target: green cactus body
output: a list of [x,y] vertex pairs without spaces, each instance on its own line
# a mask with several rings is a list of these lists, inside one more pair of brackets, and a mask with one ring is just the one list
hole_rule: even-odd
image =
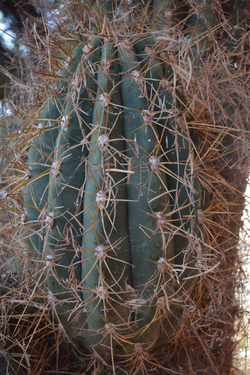
[[[102,50],[101,61],[98,71],[97,84],[98,88],[96,96],[95,107],[91,124],[93,128],[89,143],[89,155],[86,162],[87,176],[84,191],[84,212],[83,223],[84,231],[82,241],[83,255],[85,260],[83,267],[83,298],[86,302],[86,308],[88,312],[87,326],[95,334],[89,335],[88,340],[91,346],[97,344],[105,334],[105,325],[114,324],[126,328],[128,313],[128,309],[122,306],[124,295],[126,276],[129,283],[129,264],[130,260],[127,227],[126,196],[126,174],[123,165],[124,141],[122,137],[123,132],[121,110],[121,98],[117,90],[119,66],[116,62],[116,51],[109,43],[104,43]],[[102,332],[98,335],[94,332]]]
[[[197,282],[196,248],[204,246],[205,236],[201,218],[206,194],[194,171],[193,156],[196,140],[190,131],[182,113],[183,100],[176,100],[178,92],[173,95],[174,86],[171,82],[173,70],[161,54],[161,49],[154,51],[155,33],[164,21],[160,6],[170,9],[167,1],[164,5],[157,1],[155,6],[159,6],[153,14],[159,22],[152,35],[113,38],[108,28],[91,42],[87,39],[76,47],[70,67],[62,72],[60,86],[62,90],[59,97],[48,103],[40,121],[52,123],[35,140],[30,150],[28,165],[32,168],[31,177],[24,193],[28,220],[28,224],[24,231],[24,240],[30,252],[30,261],[38,260],[43,277],[40,285],[55,309],[56,316],[68,334],[82,341],[89,348],[105,356],[110,349],[121,354],[131,351],[139,343],[154,345],[163,330],[168,341],[178,329],[184,299],[189,296]],[[96,2],[91,12],[112,25],[112,2]],[[204,15],[210,22],[210,12]]]
[[[38,133],[38,137],[34,141],[29,151],[28,160],[28,174],[27,179],[30,178],[30,183],[27,184],[24,194],[25,209],[28,213],[29,229],[24,236],[26,244],[32,254],[34,267],[38,265],[43,249],[44,225],[40,225],[43,220],[43,210],[48,201],[49,177],[54,157],[54,148],[58,132],[58,121],[63,116],[65,103],[65,97],[68,84],[67,80],[58,80],[59,93],[57,98],[49,98],[41,117],[37,127]],[[84,44],[80,43],[72,53],[70,65],[61,71],[60,76],[64,78],[70,77],[77,68],[79,59],[82,55],[82,51]],[[24,221],[27,219],[24,216]]]
[[190,57],[193,61],[197,57],[198,53],[198,46],[207,53],[206,49],[208,45],[209,37],[209,33],[211,33],[214,22],[214,17],[211,6],[213,2],[210,0],[205,2],[205,5],[203,1],[198,1],[196,7],[192,9],[192,12],[189,18],[188,22],[190,27],[193,31],[190,32],[192,40],[190,55]]
[[[192,177],[190,164],[192,163],[191,156],[192,142],[187,125],[183,117],[179,117],[174,113],[178,111],[177,102],[175,106],[171,92],[173,89],[168,79],[164,79],[163,69],[156,59],[148,59],[145,48],[138,51],[140,59],[143,63],[143,69],[148,80],[148,96],[151,98],[154,105],[155,121],[161,142],[163,157],[164,161],[162,167],[166,175],[166,182],[169,193],[171,205],[171,216],[174,229],[177,233],[174,237],[174,250],[172,257],[177,265],[186,264],[186,271],[179,269],[180,276],[180,280],[184,280],[188,275],[195,274],[196,253],[189,247],[189,236],[195,240],[204,239],[203,232],[199,228],[196,217],[196,212],[202,205],[202,191],[197,179]],[[184,283],[186,289],[190,288],[190,284],[194,286],[193,280],[190,283]],[[166,76],[170,76],[171,70]],[[170,203],[168,206],[170,211]]]
[[[157,291],[159,286],[158,267],[158,262],[161,258],[171,261],[173,257],[173,245],[171,236],[167,236],[168,218],[170,207],[165,174],[160,169],[160,147],[158,140],[157,128],[154,123],[153,112],[149,109],[149,104],[142,92],[144,79],[141,74],[135,52],[127,49],[123,54],[120,49],[120,62],[122,74],[121,89],[123,104],[125,108],[123,113],[124,125],[124,135],[128,143],[126,154],[130,161],[130,166],[133,173],[129,178],[130,182],[127,187],[128,209],[128,225],[130,244],[132,271],[132,283],[139,293],[140,297],[145,305],[139,309],[137,325],[140,327],[150,323],[154,316]],[[151,281],[147,275],[152,275]]]
[[[47,127],[35,140],[29,151],[28,160],[28,164],[31,182],[27,185],[24,193],[25,209],[28,214],[29,228],[24,236],[25,240],[30,252],[31,252],[35,262],[39,261],[40,255],[43,250],[43,228],[39,222],[39,218],[42,213],[48,199],[48,189],[49,175],[54,153],[54,143],[58,132],[57,127],[52,125]],[[59,102],[55,98],[54,103],[48,102],[44,115],[47,120],[48,117],[52,121],[60,116],[60,110],[62,110],[61,102]]]

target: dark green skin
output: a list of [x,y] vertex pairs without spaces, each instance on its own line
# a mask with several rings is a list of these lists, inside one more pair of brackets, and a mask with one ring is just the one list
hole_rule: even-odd
[[[43,239],[44,231],[38,216],[42,216],[42,212],[48,199],[48,187],[49,175],[54,154],[54,146],[56,138],[58,132],[57,125],[53,125],[45,128],[44,133],[39,135],[34,141],[29,151],[28,160],[28,165],[31,169],[30,181],[27,185],[24,192],[24,199],[25,203],[24,207],[27,212],[27,218],[29,223],[29,227],[24,235],[24,239],[30,253],[31,265],[39,268],[40,256],[43,250]],[[54,99],[52,105],[49,101],[44,113],[44,118],[50,118],[51,122],[57,121],[61,114],[62,108],[62,104],[60,100]]]
[[[23,235],[25,243],[29,250],[29,256],[31,260],[31,267],[40,268],[39,265],[41,261],[41,254],[43,251],[43,239],[45,232],[41,223],[43,219],[43,210],[48,201],[49,176],[52,163],[54,159],[54,148],[58,132],[58,123],[64,111],[65,101],[65,96],[67,92],[68,81],[59,81],[60,92],[58,96],[48,100],[47,104],[44,111],[41,116],[41,124],[45,127],[39,133],[38,137],[34,139],[33,143],[30,148],[28,156],[28,167],[32,169],[29,183],[26,186],[24,193],[24,207],[27,212],[27,218],[29,223],[29,227]],[[69,78],[78,66],[79,59],[82,55],[82,47],[85,45],[81,42],[72,53],[72,61],[68,68],[66,68],[60,73],[61,77]]]
[[[180,265],[179,278],[184,288],[190,292],[195,285],[196,281],[193,277],[197,272],[196,263],[196,254],[188,248],[190,235],[192,239],[196,237],[204,241],[204,231],[200,228],[196,215],[196,209],[203,207],[202,200],[202,193],[200,185],[196,179],[191,177],[190,168],[190,153],[192,142],[188,129],[181,129],[169,111],[176,109],[178,102],[173,103],[173,98],[171,94],[162,87],[161,82],[164,77],[164,62],[161,66],[157,60],[149,58],[144,48],[143,43],[137,43],[136,46],[138,57],[141,62],[142,70],[147,78],[148,86],[148,94],[154,102],[155,121],[161,142],[161,148],[162,156],[170,198],[172,223],[172,230],[178,233],[174,235],[174,256],[173,254],[174,263]],[[171,69],[167,66],[167,78],[172,75]],[[184,261],[187,266],[184,272],[181,267]],[[185,281],[188,276],[193,276],[189,281]],[[181,295],[182,291],[181,289],[178,294]],[[184,252],[189,249],[188,253]]]
[[[105,354],[105,350],[100,344],[111,345],[114,350],[119,346],[119,335],[125,335],[128,341],[152,342],[156,340],[162,320],[155,320],[157,299],[163,295],[159,287],[163,277],[166,283],[172,275],[159,273],[158,260],[163,257],[171,263],[175,263],[174,240],[168,236],[171,224],[162,229],[157,226],[155,214],[161,212],[169,221],[171,208],[168,192],[161,195],[167,188],[166,173],[152,170],[149,158],[153,156],[161,156],[159,165],[163,160],[164,147],[159,147],[157,141],[159,129],[161,134],[163,124],[158,121],[159,113],[154,118],[152,124],[145,125],[145,120],[142,115],[143,111],[149,108],[149,104],[141,94],[140,86],[132,79],[130,69],[136,61],[135,51],[120,51],[117,56],[115,49],[105,44],[101,49],[96,49],[87,62],[98,63],[101,56],[113,59],[113,63],[109,71],[100,65],[97,77],[88,76],[86,86],[81,90],[78,102],[75,103],[76,94],[73,90],[59,116],[55,110],[56,132],[64,115],[72,116],[67,130],[59,129],[56,139],[52,138],[50,149],[55,151],[49,158],[50,163],[46,170],[46,180],[37,179],[31,182],[38,181],[39,194],[44,197],[43,207],[47,202],[47,210],[43,217],[45,226],[45,220],[53,211],[54,217],[53,227],[44,229],[39,251],[42,255],[44,275],[42,279],[46,281],[45,293],[52,293],[52,304],[54,304],[54,314],[70,335],[84,342],[87,346]],[[151,72],[144,75],[150,89],[158,90],[159,82],[158,71],[151,68]],[[103,190],[111,199],[108,206],[101,210],[96,205],[96,194]],[[108,134],[110,139],[106,150],[99,150],[98,145],[99,134]],[[96,259],[95,248],[102,245],[108,249],[105,261]],[[104,92],[111,93],[111,101],[106,110],[100,103],[100,95]],[[66,281],[71,278],[72,269],[78,282],[73,294]],[[97,297],[96,288],[101,285],[104,290],[108,286],[108,299]],[[117,337],[111,337],[104,326],[109,323],[115,324]],[[61,160],[58,176],[53,175],[52,161]],[[165,288],[170,296],[176,292],[175,284],[169,283]],[[132,310],[129,301],[135,298],[139,301]],[[46,262],[46,257],[51,255],[54,259],[50,267]],[[134,318],[133,331],[128,325],[128,320]],[[137,50],[143,51],[143,44],[137,44]],[[85,311],[79,305],[80,300],[84,301]],[[122,74],[119,86],[119,66]],[[159,103],[155,103],[156,107],[151,109],[158,111]],[[134,337],[134,331],[140,332],[140,336]],[[136,290],[136,297],[131,294],[132,290]],[[79,110],[76,114],[74,103]],[[148,69],[146,62],[143,69]],[[64,238],[71,238],[71,243]],[[124,342],[123,347],[129,349]],[[91,96],[96,92],[95,99]],[[84,148],[81,143],[84,139]]]
[[[83,221],[84,231],[82,241],[83,254],[85,259],[82,272],[83,286],[83,299],[86,303],[87,315],[87,325],[90,333],[85,340],[90,346],[99,344],[103,336],[106,342],[104,326],[109,322],[117,324],[123,332],[127,329],[127,323],[129,311],[123,303],[125,287],[125,282],[130,283],[130,259],[127,226],[126,193],[126,173],[109,171],[110,168],[124,169],[122,152],[124,152],[123,129],[122,118],[120,113],[121,99],[115,87],[118,82],[119,65],[113,62],[111,67],[104,75],[105,67],[99,67],[97,83],[98,87],[93,118],[91,124],[96,130],[91,134],[89,155],[86,163],[87,177],[84,194],[84,214]],[[107,196],[111,193],[111,200],[106,209],[100,210],[96,203],[96,194],[100,191],[105,191]],[[97,297],[95,291],[96,287],[105,286],[105,284],[114,286],[108,290],[109,296],[108,300]],[[102,61],[105,57],[115,59],[115,51],[108,43],[103,45],[102,54]],[[98,260],[95,255],[96,246],[108,247],[106,261]],[[98,146],[99,135],[109,135],[109,145],[107,149],[102,151]],[[111,101],[107,108],[102,107],[98,99],[103,92],[111,94]],[[113,346],[117,345],[114,340]]]
[[205,6],[203,0],[198,0],[197,2],[200,8],[199,12],[201,16],[197,16],[197,13],[192,12],[187,21],[188,29],[189,34],[192,42],[189,55],[193,65],[200,63],[197,60],[197,55],[200,51],[198,50],[203,50],[204,55],[208,53],[207,49],[209,44],[209,34],[212,30],[212,28],[215,23],[215,16],[212,11],[212,0],[207,0]]
[[[76,137],[77,131],[79,134],[79,125],[75,118],[70,123],[69,129],[66,132],[60,131],[57,138],[56,147],[59,151],[55,153],[55,159],[62,159],[62,163],[60,169],[60,174],[56,177],[50,177],[49,193],[48,200],[48,214],[54,213],[55,216],[53,229],[47,231],[44,241],[44,256],[53,255],[55,265],[50,272],[53,276],[48,276],[46,286],[47,284],[46,292],[52,291],[56,298],[66,301],[63,306],[64,313],[69,311],[73,308],[72,299],[75,301],[76,297],[73,293],[68,292],[67,284],[63,282],[70,278],[71,271],[70,264],[74,261],[74,266],[72,265],[76,279],[80,281],[80,257],[77,250],[80,245],[81,235],[81,229],[79,223],[82,218],[82,210],[80,197],[78,197],[78,189],[80,189],[82,184],[82,177],[84,174],[84,154],[81,149],[81,139],[80,134]],[[74,238],[74,246],[68,244],[65,237]],[[63,317],[57,309],[58,316],[61,323],[65,326],[66,320],[62,322]],[[69,207],[68,200],[71,199],[72,204]],[[68,113],[66,106],[65,113]]]
[[[124,134],[126,141],[126,155],[131,161],[132,174],[127,188],[128,210],[128,225],[131,257],[132,269],[132,285],[138,291],[138,295],[144,302],[136,312],[137,323],[136,328],[144,327],[152,321],[155,313],[155,292],[159,280],[157,276],[158,270],[157,261],[163,256],[169,260],[173,259],[173,244],[160,230],[157,226],[154,214],[160,212],[167,216],[170,211],[169,198],[167,194],[157,198],[166,186],[166,181],[165,176],[162,172],[154,173],[151,169],[149,158],[152,155],[158,155],[156,138],[157,132],[156,127],[153,123],[147,126],[145,132],[145,122],[143,119],[141,111],[149,107],[145,98],[141,97],[141,91],[138,84],[135,83],[130,74],[130,70],[136,61],[136,56],[134,51],[125,51],[123,54],[122,49],[119,52],[119,60],[122,74],[121,89],[122,103],[125,108],[123,112],[124,130]],[[146,332],[144,338],[153,339],[155,332],[153,331]]]
[[152,3],[152,8],[153,16],[155,17],[155,21],[156,21],[153,27],[153,30],[162,30],[166,25],[165,11],[173,11],[174,9],[174,5],[173,1],[169,0],[163,0],[165,1],[159,0],[153,0]]
[[[62,308],[59,303],[56,310],[59,319],[65,328],[69,330],[73,336],[78,336],[82,331],[86,317],[82,310],[78,311],[80,325],[73,321],[74,314],[71,321],[67,321],[68,313],[76,305],[77,299],[81,299],[81,291],[76,289],[74,294],[68,290],[68,285],[64,282],[73,275],[79,283],[81,279],[81,254],[80,250],[83,230],[83,209],[82,196],[80,192],[85,181],[85,161],[88,154],[87,139],[90,128],[88,125],[93,115],[94,103],[91,99],[92,92],[95,92],[97,86],[96,79],[89,74],[86,83],[86,87],[82,86],[79,97],[72,92],[66,104],[64,112],[64,116],[70,116],[69,126],[66,130],[61,127],[56,140],[55,149],[54,161],[60,160],[61,162],[58,175],[54,177],[52,168],[50,175],[47,214],[54,213],[54,221],[53,228],[47,230],[44,242],[44,252],[43,256],[52,255],[54,259],[54,266],[51,270],[47,282],[47,288],[60,300],[64,301]],[[94,53],[87,57],[88,61],[87,64],[99,62],[101,50],[96,49]],[[99,41],[94,41],[95,48],[99,46]],[[79,64],[79,75],[81,71],[81,67]],[[70,239],[70,241],[66,241],[65,237]]]

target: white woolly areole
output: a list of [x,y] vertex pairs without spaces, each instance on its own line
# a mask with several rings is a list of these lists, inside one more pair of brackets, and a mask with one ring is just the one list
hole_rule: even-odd
[[156,212],[155,215],[155,219],[158,227],[163,228],[165,227],[167,223],[167,219],[166,218],[162,212]]
[[102,245],[98,245],[95,249],[95,255],[98,261],[99,260],[101,261],[105,260],[106,256],[107,256],[106,252],[106,248],[103,246]]
[[54,304],[56,300],[55,295],[49,290],[47,297],[49,302],[52,304]]
[[176,121],[177,126],[179,127],[182,132],[186,130],[186,123],[184,117],[176,117],[175,121]]
[[120,43],[119,44],[120,47],[125,49],[128,50],[132,50],[133,48],[133,43],[129,40],[131,39],[126,38]]
[[167,266],[166,259],[162,257],[158,260],[157,264],[158,262],[158,269],[161,274],[165,274],[167,271]]
[[59,174],[60,169],[61,165],[61,160],[57,160],[53,162],[52,165],[52,175],[53,177],[57,177]]
[[52,230],[54,225],[54,212],[52,212],[48,214],[45,219],[45,223],[46,227],[50,230]]
[[136,353],[143,353],[143,343],[135,343],[134,345],[134,349]]
[[147,46],[146,45],[145,50],[146,54],[148,55],[152,55],[154,52],[155,51],[151,48]]
[[79,85],[79,74],[77,73],[78,74],[74,74],[76,75],[72,78],[71,85],[73,88],[77,89]]
[[109,138],[107,134],[102,134],[104,135],[99,136],[98,140],[98,144],[101,151],[105,151],[107,148],[109,142]]
[[70,123],[71,117],[67,115],[65,116],[63,116],[61,120],[61,125],[62,131],[67,131],[68,128]]
[[113,335],[115,335],[116,331],[116,328],[114,324],[112,323],[106,323],[105,326],[105,328],[108,334]]
[[144,121],[146,125],[152,125],[153,119],[153,113],[151,111],[147,110],[142,110],[142,116]]
[[161,84],[164,90],[165,90],[170,93],[174,92],[173,91],[173,88],[171,84],[167,79],[163,79],[161,82]]
[[105,207],[106,203],[107,200],[106,195],[104,191],[99,191],[96,195],[96,202],[99,209],[100,210],[102,211]]
[[159,165],[160,161],[159,157],[155,156],[151,156],[149,159],[149,161],[152,171],[157,174],[158,173],[160,173],[160,170]]
[[21,224],[23,224],[27,223],[28,219],[27,214],[27,210],[25,209],[24,208],[24,212],[21,216]]
[[202,209],[198,209],[197,212],[198,221],[200,224],[204,224],[206,218],[204,213],[203,213]]
[[50,255],[46,255],[45,260],[46,266],[50,268],[52,268],[54,264],[54,258],[53,256],[49,254]]
[[27,182],[30,178],[31,176],[32,167],[29,167],[29,169],[28,167],[24,173],[24,178]]
[[111,100],[111,98],[110,94],[106,93],[102,93],[104,94],[101,94],[99,98],[101,106],[103,107],[107,107]]
[[43,123],[39,123],[37,127],[38,130],[42,130],[44,128],[44,124]]
[[68,56],[68,57],[66,61],[66,66],[69,66],[71,62],[71,56]]
[[101,286],[100,286],[96,288],[95,291],[97,295],[98,298],[102,300],[108,300],[108,293],[107,289]]
[[164,14],[166,20],[168,21],[172,18],[173,14],[173,12],[172,11],[168,9],[168,10],[165,11]]
[[83,52],[86,54],[92,51],[94,47],[93,45],[85,45],[83,49]]
[[101,62],[102,67],[106,69],[106,70],[110,70],[111,67],[113,62],[112,61],[111,59],[105,57]]
[[164,296],[160,297],[157,299],[157,305],[158,309],[164,309],[166,306],[166,300]]
[[131,71],[131,76],[135,81],[135,82],[139,84],[143,83],[143,75],[139,72],[141,71],[135,70],[132,73]]
[[27,257],[29,253],[28,252],[27,250],[23,248],[24,249],[20,248],[20,255],[24,257]]

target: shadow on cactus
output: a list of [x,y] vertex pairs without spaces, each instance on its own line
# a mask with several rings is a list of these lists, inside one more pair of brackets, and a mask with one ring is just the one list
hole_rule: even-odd
[[[25,117],[20,106],[16,106],[15,114],[22,124],[19,132],[4,137],[18,140],[14,161],[9,160],[13,170],[28,151],[27,167],[21,167],[21,177],[6,178],[6,197],[19,194],[18,209],[10,212],[16,223],[9,231],[16,244],[19,261],[24,265],[22,294],[23,316],[32,308],[43,307],[41,323],[50,326],[52,337],[59,330],[64,340],[70,342],[79,359],[83,344],[85,368],[80,371],[108,374],[147,374],[149,370],[155,373],[177,374],[210,371],[215,374],[227,373],[231,365],[235,315],[238,310],[234,295],[237,270],[236,260],[240,218],[244,205],[244,192],[248,170],[247,124],[249,101],[245,68],[249,62],[245,53],[247,29],[244,2],[221,4],[210,2],[148,2],[96,2],[65,5],[61,11],[67,22],[66,29],[55,31],[48,50],[48,73],[44,69],[37,78],[38,105],[33,104]],[[26,361],[25,368],[34,372],[34,368]],[[27,109],[27,94],[23,106]]]

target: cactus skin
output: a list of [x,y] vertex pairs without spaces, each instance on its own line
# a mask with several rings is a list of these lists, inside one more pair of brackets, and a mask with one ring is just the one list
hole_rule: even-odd
[[[39,186],[38,195],[47,205],[43,237],[38,243],[44,247],[40,251],[49,271],[46,276],[45,289],[49,291],[50,299],[56,298],[64,301],[63,307],[56,307],[58,318],[71,336],[76,336],[89,347],[102,352],[101,344],[107,335],[105,331],[109,324],[114,325],[116,330],[125,333],[123,340],[137,341],[136,332],[140,332],[143,342],[155,342],[160,322],[154,322],[158,299],[164,295],[160,287],[165,283],[164,292],[171,296],[177,293],[168,270],[159,271],[159,260],[166,263],[175,263],[174,240],[172,233],[170,198],[167,185],[167,174],[161,164],[161,151],[158,136],[157,127],[165,125],[158,123],[146,97],[141,97],[141,85],[133,74],[140,65],[134,48],[125,51],[121,48],[116,49],[104,41],[103,45],[88,61],[94,60],[99,67],[96,78],[91,76],[87,78],[87,85],[81,89],[78,102],[70,92],[60,115],[56,110],[55,117],[59,123],[56,137],[50,136],[54,143],[54,152],[50,150],[49,182],[47,171],[42,181],[41,172],[34,171],[39,177],[32,179],[25,191],[26,198],[26,207],[29,223],[32,211],[42,211],[38,204],[32,204],[39,209],[29,206],[29,198],[33,199],[32,191],[36,189],[36,181]],[[72,277],[72,266],[74,270],[74,276],[79,284],[75,292],[84,300],[86,313],[81,313],[75,322],[67,322],[67,317],[75,305],[76,296],[64,286],[64,281]],[[29,157],[29,164],[33,166],[37,157],[33,147]],[[186,204],[190,215],[189,204],[181,196],[175,198],[179,205]],[[180,180],[184,180],[184,168],[176,174]],[[97,194],[103,194],[104,203],[97,203]],[[147,78],[154,79],[159,86],[159,79],[146,76],[142,78],[148,85]],[[131,312],[130,300],[137,300]],[[95,99],[90,101],[89,95],[96,92]],[[118,339],[111,344],[115,347],[120,345]],[[136,298],[129,298],[133,289]],[[34,146],[39,149],[39,137]],[[135,315],[134,321],[130,322],[131,314]],[[187,147],[185,162],[190,152]],[[185,247],[189,241],[185,238]],[[77,251],[82,254],[82,261]],[[190,228],[189,222],[186,227]]]
[[[26,244],[32,256],[33,268],[40,260],[40,255],[43,250],[43,228],[39,223],[39,219],[43,212],[45,205],[48,201],[49,175],[54,157],[54,147],[58,132],[58,120],[61,118],[65,104],[65,91],[69,82],[63,79],[58,82],[60,90],[58,97],[53,98],[49,98],[41,117],[41,121],[38,125],[38,132],[39,136],[35,139],[29,151],[28,160],[28,166],[32,183],[27,185],[24,193],[25,209],[28,214],[30,226],[28,232],[24,234]],[[79,58],[82,54],[82,49],[83,45],[80,43],[72,53],[71,60],[73,60],[70,66],[60,72],[62,78],[66,78],[72,74],[77,67]]]
[[[198,142],[181,115],[184,103],[173,98],[164,84],[172,75],[171,66],[166,67],[166,61],[160,57],[160,51],[151,59],[147,49],[154,47],[154,37],[134,38],[124,38],[113,44],[108,37],[102,35],[91,41],[87,38],[77,46],[73,55],[75,61],[61,75],[68,79],[59,83],[60,97],[50,100],[41,118],[42,122],[52,122],[38,136],[30,148],[28,164],[31,168],[31,175],[24,193],[24,198],[28,224],[24,230],[23,238],[30,253],[30,259],[36,269],[37,284],[44,292],[53,306],[57,318],[69,335],[83,342],[89,350],[96,351],[103,356],[122,354],[132,351],[134,346],[141,343],[151,345],[156,344],[161,334],[161,341],[170,340],[178,329],[185,299],[192,291],[199,279],[196,264],[196,247],[202,247],[206,239],[200,216],[207,207],[208,193],[198,180],[193,170],[193,154]],[[208,30],[205,22],[193,16],[188,20],[191,26],[198,24],[199,29],[193,37],[198,37]],[[101,16],[112,8],[111,1],[95,3],[93,10]],[[204,13],[204,17],[210,24],[213,23],[209,4]],[[194,61],[198,51],[195,45],[190,51],[190,59]],[[168,115],[172,109],[180,115]]]

